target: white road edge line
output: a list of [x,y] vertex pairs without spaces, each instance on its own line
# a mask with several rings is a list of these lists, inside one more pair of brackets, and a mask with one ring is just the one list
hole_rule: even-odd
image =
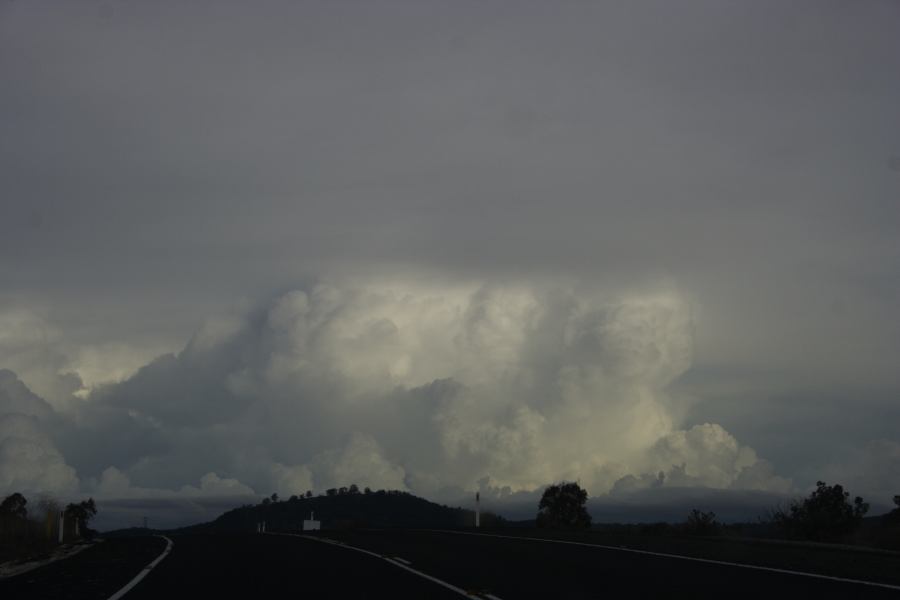
[[400,562],[402,559],[391,558],[374,552],[333,540],[306,535],[270,532],[270,534],[298,537],[312,540],[346,549],[353,550],[366,554],[385,561],[444,587],[465,597],[470,598],[479,598],[479,595],[473,595],[461,588],[432,576],[412,568]]
[[156,536],[161,537],[167,541],[167,545],[163,552],[149,564],[136,576],[128,583],[114,594],[107,599],[109,600],[118,600],[121,598],[134,587],[155,567],[169,554],[174,543],[171,539],[166,536]]
[[406,565],[412,565],[411,561],[409,561],[403,558],[394,556],[393,559],[402,563]]
[[900,586],[864,580],[831,576],[807,572],[755,565],[709,559],[621,547],[570,541],[521,536],[512,536],[496,534],[489,534],[448,530],[422,530],[444,533],[523,540],[583,546],[594,548],[676,559],[764,571],[856,584],[871,586],[895,590],[900,590]]

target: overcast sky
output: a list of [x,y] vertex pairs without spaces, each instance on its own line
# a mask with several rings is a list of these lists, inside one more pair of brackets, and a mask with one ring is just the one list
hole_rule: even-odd
[[0,370],[0,484],[0,494],[21,490],[131,502],[205,502],[219,510],[223,497],[303,491],[352,484],[399,488],[449,502],[479,488],[499,502],[562,478],[580,479],[596,497],[696,487],[760,494],[805,494],[817,479],[843,483],[881,507],[900,491],[900,237],[900,4],[894,1],[594,2],[30,2],[0,0]]

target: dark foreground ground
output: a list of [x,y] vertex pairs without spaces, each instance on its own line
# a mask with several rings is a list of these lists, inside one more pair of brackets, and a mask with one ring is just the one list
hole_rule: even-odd
[[[693,598],[751,597],[900,598],[900,591],[857,584],[581,546],[426,531],[355,531],[351,532],[324,532],[319,536],[408,561],[410,566],[462,589],[507,600],[514,598],[582,598],[686,596]],[[171,554],[124,598],[131,600],[167,597],[219,598],[305,596],[332,598],[458,598],[462,595],[380,559],[343,547],[294,536],[209,534],[176,536]],[[161,538],[110,539],[73,558],[0,582],[0,598],[42,598],[106,599],[131,579],[166,546]]]

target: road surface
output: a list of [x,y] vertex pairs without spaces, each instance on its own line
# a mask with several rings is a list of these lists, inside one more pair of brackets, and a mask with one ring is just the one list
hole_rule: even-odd
[[[173,536],[174,544],[169,555],[123,597],[130,600],[170,597],[283,597],[285,591],[292,595],[312,594],[317,598],[460,598],[468,592],[484,598],[608,598],[612,596],[659,597],[675,594],[698,598],[745,597],[900,598],[898,590],[823,579],[582,546],[439,532],[390,530],[380,531],[321,532],[316,539],[294,535],[218,534]],[[164,550],[166,543],[161,537],[110,539],[77,556],[0,582],[0,598],[54,599],[61,598],[107,600]],[[365,549],[375,556],[352,549]]]
[[611,593],[641,597],[660,597],[674,593],[693,598],[721,598],[725,595],[747,597],[785,596],[804,597],[900,598],[900,590],[731,566],[575,545],[439,532],[415,531],[358,531],[323,534],[333,539],[381,554],[405,557],[418,569],[467,589],[485,590],[505,600],[520,598],[609,598]]

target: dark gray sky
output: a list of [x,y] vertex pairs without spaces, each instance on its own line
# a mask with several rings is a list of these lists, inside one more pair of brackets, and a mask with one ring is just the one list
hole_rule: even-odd
[[846,484],[884,505],[900,489],[900,379],[900,241],[900,5],[895,2],[408,2],[326,3],[4,2],[0,9],[0,368],[9,369],[0,392],[0,457],[12,457],[19,444],[37,444],[45,462],[14,468],[0,459],[0,492],[19,488],[114,498],[213,497],[363,483],[398,486],[441,499],[471,488],[529,490],[563,476],[583,479],[595,495],[646,488],[662,470],[670,484],[797,494],[823,476]]

